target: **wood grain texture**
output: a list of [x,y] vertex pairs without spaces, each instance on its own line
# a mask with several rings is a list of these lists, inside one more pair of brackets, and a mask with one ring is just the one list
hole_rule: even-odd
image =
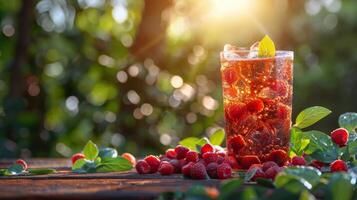
[[[169,191],[185,191],[191,186],[198,183],[209,186],[218,187],[221,180],[193,180],[183,179],[180,174],[176,174],[168,176],[161,176],[157,174],[140,175],[136,174],[134,170],[126,172],[103,173],[85,174],[75,174],[70,172],[70,161],[62,159],[33,159],[28,161],[30,167],[36,168],[45,167],[52,167],[57,169],[58,173],[54,174],[31,176],[4,176],[0,177],[0,199],[65,199],[154,199],[160,192]],[[0,167],[6,167],[13,163],[13,160],[0,160]]]

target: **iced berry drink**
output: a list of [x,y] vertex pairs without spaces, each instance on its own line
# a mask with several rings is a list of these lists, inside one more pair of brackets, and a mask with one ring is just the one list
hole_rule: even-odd
[[291,119],[292,90],[293,66],[293,52],[287,51],[277,51],[275,57],[258,58],[253,50],[226,50],[221,53],[221,69],[223,93],[225,122],[225,128],[227,135],[227,145],[228,153],[236,157],[239,162],[246,158],[258,158],[260,163],[268,160],[271,153],[275,151],[281,151],[288,152],[290,135]]

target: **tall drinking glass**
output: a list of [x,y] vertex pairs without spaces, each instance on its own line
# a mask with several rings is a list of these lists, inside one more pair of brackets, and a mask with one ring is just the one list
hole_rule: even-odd
[[262,58],[258,57],[256,50],[242,49],[232,49],[221,52],[221,68],[223,95],[225,122],[225,129],[227,136],[227,147],[229,155],[234,156],[241,165],[246,158],[255,159],[259,159],[259,162],[264,162],[268,160],[273,151],[279,151],[287,154],[289,148],[291,120],[293,82],[293,51],[277,51],[275,57],[266,57]]

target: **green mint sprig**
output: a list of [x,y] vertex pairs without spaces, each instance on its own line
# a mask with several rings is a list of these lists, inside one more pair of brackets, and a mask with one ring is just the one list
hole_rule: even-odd
[[42,175],[47,174],[56,173],[56,170],[51,168],[29,168],[25,170],[23,166],[19,164],[14,164],[12,165],[6,169],[0,169],[0,176],[4,176],[23,175]]
[[76,173],[85,173],[108,172],[113,172],[126,171],[132,169],[132,164],[126,159],[118,155],[117,151],[112,148],[105,148],[99,149],[96,144],[89,140],[84,147],[82,151],[86,158],[78,159],[72,166],[72,171]]
[[194,137],[189,137],[184,139],[179,142],[179,144],[188,148],[192,150],[199,150],[201,146],[202,146],[207,143],[209,143],[213,145],[217,145],[218,146],[222,144],[224,140],[225,136],[225,134],[224,129],[220,128],[219,127],[209,138],[205,137],[200,138]]

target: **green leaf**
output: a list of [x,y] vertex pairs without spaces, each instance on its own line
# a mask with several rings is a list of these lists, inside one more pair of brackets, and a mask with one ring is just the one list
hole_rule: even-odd
[[331,162],[337,159],[339,155],[339,149],[336,145],[332,143],[330,136],[322,132],[313,130],[312,131],[308,131],[303,133],[304,137],[308,138],[311,141],[305,151],[306,153],[310,154],[311,157],[319,161],[327,163]]
[[0,176],[6,175],[5,174],[5,173],[7,169],[0,169]]
[[194,137],[189,137],[187,138],[186,138],[180,141],[179,144],[192,150],[195,150],[196,148],[196,146],[197,142],[201,139]]
[[301,193],[299,200],[315,200],[316,198],[307,190],[303,190]]
[[86,159],[90,160],[94,160],[98,155],[99,151],[98,152],[98,148],[90,139],[85,146],[83,150],[83,154],[85,155]]
[[328,109],[320,106],[315,106],[304,109],[302,112],[301,111],[298,115],[294,126],[299,128],[302,129],[310,126],[314,124],[331,113],[332,112]]
[[42,175],[47,174],[56,173],[56,170],[55,169],[47,168],[29,168],[28,170],[30,174],[37,175]]
[[275,55],[275,47],[274,43],[271,38],[267,35],[265,35],[263,39],[259,42],[258,51],[258,56],[261,57],[274,57]]
[[[353,187],[354,183],[351,183],[350,176],[349,178],[347,174],[339,173],[334,173],[330,178],[329,187],[332,193],[332,199],[335,200],[348,200],[352,199],[353,191]],[[355,183],[355,179],[354,177],[354,181]]]
[[96,168],[96,172],[109,172],[126,171],[132,169],[132,164],[126,159],[122,157],[119,157],[115,158],[104,158],[100,164],[98,164]]
[[340,116],[338,121],[340,126],[341,127],[346,128],[350,133],[350,131],[354,131],[357,127],[357,113],[349,112],[341,115]]
[[357,154],[357,141],[352,141],[354,142],[349,142],[347,148],[348,146],[348,151],[350,155],[354,155]]
[[7,175],[18,175],[24,172],[24,169],[22,165],[16,164],[11,165],[7,170],[6,170],[4,174]]
[[224,129],[223,129],[219,128],[221,129],[216,130],[210,137],[209,139],[211,144],[216,145],[221,145],[224,140],[225,136],[225,134]]
[[233,179],[225,181],[224,181],[221,186],[220,189],[221,192],[220,193],[219,199],[224,199],[234,192],[244,184],[244,183],[243,179]]
[[72,170],[76,170],[81,169],[86,163],[86,161],[83,157],[82,159],[78,159],[72,166]]
[[304,136],[304,135],[301,129],[294,127],[291,129],[290,146],[290,150],[296,154],[296,155],[301,156],[304,152],[305,148],[307,147],[310,142],[310,140]]
[[276,186],[279,187],[283,187],[285,182],[286,183],[292,180],[296,180],[298,181],[308,189],[310,189],[317,184],[318,184],[320,179],[321,173],[320,171],[312,167],[298,166],[300,167],[290,167],[283,170],[280,174],[287,177],[282,178],[277,182],[275,182]]
[[109,147],[105,148],[100,148],[98,156],[102,158],[115,158],[119,155],[118,154],[117,150],[113,148],[108,148]]
[[269,179],[263,178],[257,178],[256,180],[257,184],[262,186],[271,188],[275,188],[273,181]]
[[202,146],[207,143],[211,143],[210,142],[207,137],[204,137],[202,138],[197,141],[195,150],[198,152],[200,152]]
[[307,181],[305,179],[295,175],[281,173],[276,177],[274,181],[274,185],[278,188],[283,188],[290,192],[297,193],[298,193],[302,190],[307,189],[312,189],[312,185]]

